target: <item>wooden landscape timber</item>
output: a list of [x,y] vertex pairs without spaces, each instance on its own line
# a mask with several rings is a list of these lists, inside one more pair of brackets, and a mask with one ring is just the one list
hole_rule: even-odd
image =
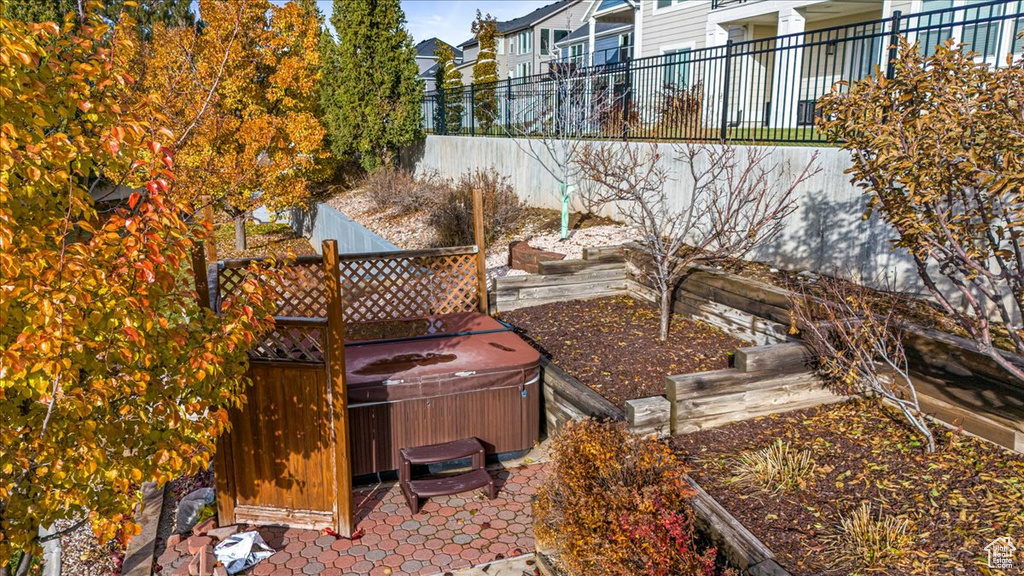
[[688,482],[695,493],[690,502],[694,512],[696,528],[708,536],[732,566],[739,568],[746,574],[753,576],[786,576],[790,574],[776,561],[773,552],[746,528],[711,496],[692,478],[687,477]]
[[791,411],[844,400],[845,397],[833,394],[816,375],[809,371],[783,373],[773,370],[745,372],[733,368],[722,370],[666,377],[666,395],[671,405],[671,428],[673,435],[692,432],[760,416]]
[[549,436],[570,421],[584,419],[588,417],[613,420],[625,420],[625,412],[617,407],[599,394],[563,370],[547,358],[541,357],[541,377],[543,385],[543,406],[547,435]]
[[499,312],[569,300],[605,297],[626,294],[626,271],[623,263],[598,262],[594,263],[583,260],[572,260],[544,264],[568,264],[568,268],[564,267],[555,272],[498,278],[493,281],[492,289],[494,293],[494,310]]

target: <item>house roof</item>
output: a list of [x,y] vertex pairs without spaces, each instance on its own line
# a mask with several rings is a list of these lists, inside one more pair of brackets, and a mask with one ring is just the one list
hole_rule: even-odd
[[[496,29],[497,35],[507,35],[528,28],[545,19],[550,17],[567,8],[581,1],[582,0],[559,0],[559,1],[543,6],[523,16],[509,20],[496,23]],[[461,47],[469,47],[477,44],[477,39],[474,37],[458,45]]]
[[598,14],[615,12],[626,9],[636,9],[638,6],[636,0],[591,0],[591,4],[582,18],[586,20]]
[[456,60],[463,58],[462,50],[443,41],[435,37],[431,37],[416,44],[415,47],[417,54],[417,58],[435,58],[434,53],[437,48],[438,43],[449,46],[452,50]]
[[[568,36],[559,41],[556,45],[566,45],[589,39],[590,29],[589,21],[588,23],[571,32]],[[598,21],[596,27],[595,36],[602,36],[616,30],[629,30],[633,25],[617,22],[602,22]]]

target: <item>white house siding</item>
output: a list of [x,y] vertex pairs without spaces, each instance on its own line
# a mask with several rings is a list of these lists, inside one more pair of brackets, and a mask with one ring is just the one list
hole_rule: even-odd
[[663,49],[687,45],[694,49],[704,47],[707,33],[707,16],[711,8],[711,0],[684,0],[666,8],[656,8],[656,0],[642,0],[642,44],[640,57],[658,56],[663,53]]

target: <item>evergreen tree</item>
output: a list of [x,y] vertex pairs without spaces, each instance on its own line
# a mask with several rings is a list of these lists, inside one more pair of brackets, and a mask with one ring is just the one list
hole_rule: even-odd
[[479,43],[479,53],[476,62],[473,67],[473,81],[475,85],[475,108],[474,113],[482,131],[486,133],[491,131],[498,108],[495,83],[499,80],[497,71],[495,34],[496,30],[496,20],[489,14],[482,16],[481,12],[477,9],[477,15],[471,29]]
[[445,134],[460,134],[462,126],[462,117],[464,112],[463,93],[463,86],[461,74],[456,68],[453,52],[450,46],[439,41],[435,53],[439,67],[438,74],[442,80]]
[[405,26],[405,17],[398,0],[335,0],[331,21],[338,35],[333,50],[337,55],[331,60],[335,66],[326,72],[334,78],[323,87],[328,90],[322,99],[332,151],[339,157],[357,159],[363,167],[369,170],[381,164],[395,162],[399,148],[416,140],[422,133],[422,86],[419,80],[413,44]]

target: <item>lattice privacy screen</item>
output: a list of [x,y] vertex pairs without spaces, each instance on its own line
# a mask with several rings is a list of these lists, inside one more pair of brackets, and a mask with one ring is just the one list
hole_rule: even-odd
[[[475,254],[444,251],[437,254],[418,252],[363,259],[344,257],[339,263],[344,306],[343,317],[346,323],[368,323],[415,319],[475,310],[477,306],[477,267]],[[279,279],[266,278],[274,290],[277,303],[276,318],[326,318],[328,301],[325,286],[325,274],[322,261],[318,258],[305,257],[281,267]],[[282,320],[275,329],[262,336],[251,351],[252,357],[263,359],[322,362],[324,355],[324,331],[321,327],[290,326]],[[236,293],[249,272],[246,268],[221,266],[218,271],[218,297],[216,307],[226,297]]]

